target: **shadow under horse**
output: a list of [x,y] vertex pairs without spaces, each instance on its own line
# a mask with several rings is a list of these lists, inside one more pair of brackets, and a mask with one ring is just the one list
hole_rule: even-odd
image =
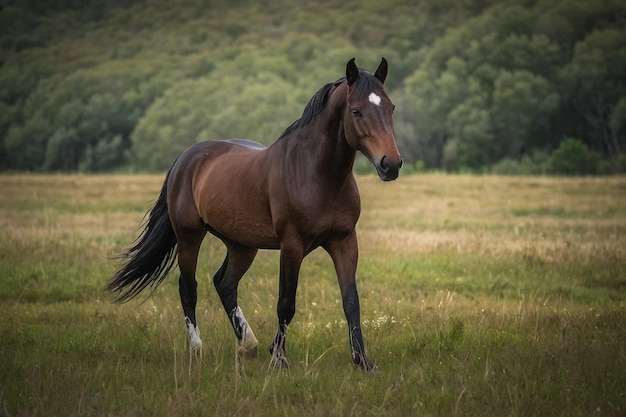
[[236,139],[200,142],[190,147],[181,154],[168,172],[157,201],[149,212],[142,232],[133,245],[121,255],[123,265],[107,284],[116,302],[126,302],[146,289],[154,291],[178,260],[180,297],[192,352],[202,347],[196,320],[197,287],[196,270],[199,249],[207,232],[219,238],[228,249],[223,263],[212,279],[239,342],[239,354],[255,357],[258,343],[237,302],[238,284],[260,249],[280,249],[279,291],[277,307],[278,324],[276,334],[270,348],[272,363],[278,366],[289,366],[284,350],[287,328],[296,312],[296,293],[301,264],[305,256],[320,246],[330,255],[335,267],[349,332],[349,341],[354,364],[366,370],[372,370],[376,364],[366,355],[361,328],[360,308],[355,277],[358,258],[358,248],[355,227],[361,211],[359,191],[352,171],[357,151],[362,152],[375,167],[381,180],[390,182],[398,177],[403,162],[395,141],[392,115],[394,107],[383,86],[388,70],[384,57],[374,74],[358,69],[353,58],[346,64],[346,77],[325,85],[311,98],[302,115],[269,147],[244,139]]

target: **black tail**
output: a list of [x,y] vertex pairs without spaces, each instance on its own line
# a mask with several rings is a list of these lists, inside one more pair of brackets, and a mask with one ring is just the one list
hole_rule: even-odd
[[148,221],[144,220],[145,227],[133,246],[121,254],[117,259],[121,259],[125,262],[123,266],[111,279],[105,287],[114,294],[114,302],[127,302],[149,286],[151,290],[149,297],[164,280],[174,265],[176,258],[175,250],[177,242],[175,233],[169,218],[167,203],[167,183],[169,176],[168,172],[158,199],[150,211],[146,215]]

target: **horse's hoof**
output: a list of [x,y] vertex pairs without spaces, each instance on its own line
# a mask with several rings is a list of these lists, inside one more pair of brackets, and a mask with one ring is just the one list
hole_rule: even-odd
[[188,336],[189,344],[191,352],[196,353],[201,351],[202,347],[202,343],[199,332],[198,328],[194,325],[188,317],[186,317],[185,320],[188,330]]
[[243,345],[239,347],[237,352],[240,358],[247,359],[251,359],[257,357],[257,346],[251,346],[247,347]]
[[270,361],[270,368],[275,369],[279,368],[282,369],[289,369],[290,365],[286,357],[284,356],[277,357],[273,355]]
[[364,355],[358,355],[353,358],[353,360],[355,365],[365,371],[375,371],[379,369],[377,364],[376,364],[366,356]]
[[196,353],[202,350],[202,342],[200,341],[196,341],[198,342],[190,342],[190,348],[191,352]]
[[379,369],[378,365],[370,361],[369,362],[369,363],[363,366],[360,368],[367,372],[375,372],[379,370]]
[[238,349],[238,354],[240,358],[247,358],[245,359],[255,358],[257,355],[257,350],[258,342],[251,329],[247,325],[244,328],[243,336]]
[[196,356],[201,356],[203,344],[200,338],[196,336],[197,337],[190,337],[189,340],[190,353]]

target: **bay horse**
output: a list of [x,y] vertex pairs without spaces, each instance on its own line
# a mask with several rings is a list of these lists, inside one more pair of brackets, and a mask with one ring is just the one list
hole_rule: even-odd
[[167,174],[158,199],[146,216],[144,229],[133,245],[122,254],[123,265],[105,287],[113,293],[115,302],[126,302],[148,288],[152,291],[165,279],[177,259],[180,272],[179,291],[191,351],[198,351],[202,345],[196,321],[197,284],[195,276],[199,249],[207,232],[219,238],[227,248],[226,257],[212,280],[238,340],[239,355],[255,356],[258,343],[237,302],[238,284],[260,249],[280,249],[279,290],[277,306],[278,327],[270,349],[273,365],[289,367],[285,352],[286,331],[296,311],[296,292],[301,264],[305,256],[318,247],[322,247],[330,256],[334,264],[348,326],[352,359],[355,365],[369,371],[376,365],[366,354],[361,328],[360,307],[355,278],[358,256],[357,236],[354,229],[360,214],[360,195],[352,172],[357,151],[362,152],[375,167],[381,181],[391,181],[398,177],[402,159],[395,141],[392,115],[394,107],[383,86],[388,70],[384,57],[373,75],[357,67],[354,58],[347,63],[345,77],[323,86],[310,100],[299,119],[290,125],[270,147],[244,139],[205,141],[191,146],[180,155]]

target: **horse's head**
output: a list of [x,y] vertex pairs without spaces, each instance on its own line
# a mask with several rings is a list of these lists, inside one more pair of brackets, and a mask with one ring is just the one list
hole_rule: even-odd
[[383,58],[374,75],[358,69],[353,58],[347,63],[346,74],[346,81],[348,86],[346,110],[343,116],[344,131],[348,143],[353,149],[361,151],[376,168],[379,176],[383,181],[396,180],[403,162],[395,141],[392,114],[395,106],[386,93],[383,84],[387,74],[387,61]]

